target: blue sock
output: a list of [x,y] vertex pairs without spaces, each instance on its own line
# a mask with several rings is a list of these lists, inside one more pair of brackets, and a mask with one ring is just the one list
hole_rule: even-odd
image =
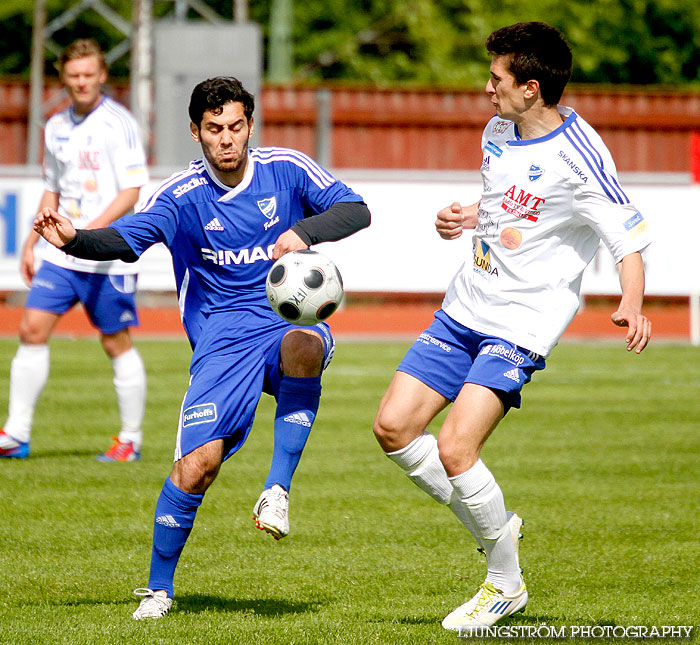
[[191,531],[197,511],[205,495],[196,495],[187,493],[181,490],[168,478],[164,484],[156,506],[153,537],[153,544],[149,583],[149,588],[153,590],[166,590],[169,597],[173,597],[174,590],[173,585],[174,573],[181,553]]
[[298,464],[318,410],[321,392],[321,377],[293,377],[285,376],[281,381],[274,425],[274,446],[271,467],[264,488],[268,489],[274,484],[278,484],[289,491],[293,474]]

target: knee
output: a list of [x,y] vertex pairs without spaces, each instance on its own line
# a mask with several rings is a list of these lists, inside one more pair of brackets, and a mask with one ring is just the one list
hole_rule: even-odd
[[441,432],[438,436],[438,448],[440,459],[446,471],[449,476],[455,476],[463,473],[470,469],[479,459],[479,450],[468,445],[461,443],[456,440],[455,436],[448,432]]
[[106,354],[112,359],[116,358],[131,349],[132,343],[128,329],[125,329],[113,334],[103,334],[101,337],[101,343]]
[[386,408],[382,408],[378,413],[373,424],[373,431],[376,439],[384,452],[392,452],[399,450],[407,445],[403,438],[405,424],[402,424],[401,419]]
[[22,344],[31,345],[37,345],[44,344],[47,342],[50,335],[50,330],[47,330],[45,326],[40,324],[37,324],[27,317],[23,317],[19,326],[19,339]]
[[283,373],[288,376],[297,377],[312,377],[321,375],[324,359],[324,353],[323,342],[317,334],[300,330],[292,330],[286,334],[282,341],[280,355]]
[[199,468],[194,468],[183,465],[179,462],[176,462],[170,475],[170,479],[176,487],[186,493],[196,495],[204,495],[215,479],[219,471],[220,465],[214,464],[199,464]]

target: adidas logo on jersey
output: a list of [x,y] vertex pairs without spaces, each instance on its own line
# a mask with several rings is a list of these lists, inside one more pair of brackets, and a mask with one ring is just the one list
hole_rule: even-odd
[[155,521],[157,523],[170,528],[179,528],[180,525],[175,519],[172,515],[168,514],[169,515],[165,515],[157,517]]
[[216,217],[210,221],[204,228],[206,229],[204,230],[211,230],[222,231],[225,229],[224,228],[218,219]]
[[520,378],[518,369],[512,369],[504,373],[504,376],[518,383],[520,383]]
[[304,427],[311,427],[311,423],[306,413],[303,412],[299,413],[295,413],[291,415],[285,416],[283,421],[300,425]]

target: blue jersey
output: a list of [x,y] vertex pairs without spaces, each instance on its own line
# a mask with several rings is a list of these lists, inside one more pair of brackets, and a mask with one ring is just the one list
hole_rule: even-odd
[[162,183],[150,198],[141,204],[133,216],[123,218],[112,224],[138,256],[154,244],[162,241],[171,251],[182,320],[190,342],[194,347],[207,316],[221,312],[249,312],[258,310],[266,319],[271,312],[265,293],[265,279],[273,262],[270,257],[277,238],[301,219],[323,212],[336,202],[362,202],[362,198],[304,154],[294,150],[281,148],[256,148],[250,150],[248,168],[240,184],[233,188],[220,183],[204,158],[191,162],[188,169],[173,175]]

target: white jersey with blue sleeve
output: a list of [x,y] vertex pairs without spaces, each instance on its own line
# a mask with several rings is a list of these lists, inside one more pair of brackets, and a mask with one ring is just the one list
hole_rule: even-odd
[[187,170],[175,174],[161,184],[151,197],[140,204],[134,216],[122,219],[113,224],[136,254],[140,255],[153,244],[163,242],[171,251],[182,320],[190,341],[194,345],[208,316],[220,312],[233,312],[232,324],[235,328],[235,311],[259,311],[263,317],[271,313],[265,291],[265,279],[273,262],[270,257],[277,238],[299,220],[323,212],[336,202],[363,202],[362,198],[304,154],[294,150],[281,148],[256,148],[249,151],[249,163],[242,181],[234,188],[221,184],[205,159],[192,161]]
[[620,186],[612,157],[597,132],[570,108],[558,106],[564,123],[555,130],[542,138],[522,140],[513,122],[493,117],[487,125],[482,138],[483,161],[481,168],[483,187],[473,245],[473,258],[468,259],[449,285],[442,308],[454,320],[479,332],[497,335],[545,357],[556,344],[578,309],[582,273],[595,255],[602,240],[617,263],[626,255],[644,249],[649,243],[646,221]]
[[[126,108],[106,95],[87,116],[78,116],[71,107],[51,117],[45,127],[44,188],[59,195],[58,211],[62,215],[70,218],[75,228],[83,228],[102,213],[123,189],[141,187],[148,182],[148,173],[145,154],[139,136],[136,121]],[[65,254],[51,245],[44,243],[41,248],[41,256],[52,263],[67,268],[85,272],[115,274],[132,274],[137,272],[138,266],[117,260],[97,261],[76,258]]]

